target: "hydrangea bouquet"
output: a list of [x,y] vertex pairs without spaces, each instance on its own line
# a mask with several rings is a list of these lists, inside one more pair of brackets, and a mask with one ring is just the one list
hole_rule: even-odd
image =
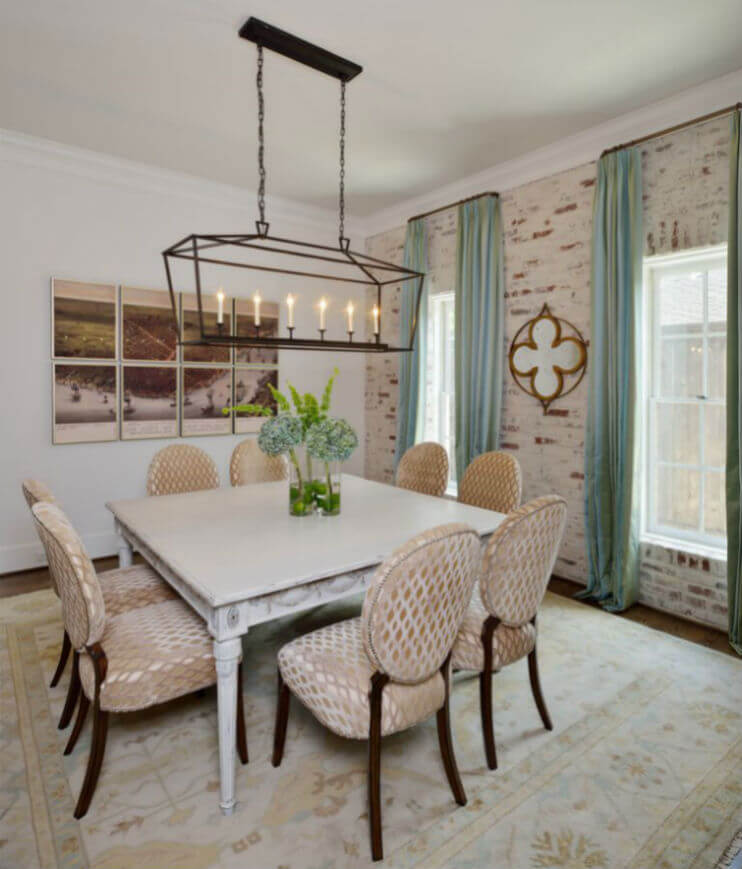
[[[358,445],[357,434],[348,422],[329,415],[333,386],[338,372],[336,368],[319,400],[311,393],[300,394],[292,384],[288,385],[291,401],[282,393],[269,385],[278,411],[274,417],[271,410],[260,405],[240,405],[225,410],[229,412],[240,412],[271,417],[262,425],[258,438],[258,445],[263,452],[272,456],[285,454],[289,457],[290,477],[289,508],[292,515],[305,516],[317,510],[326,515],[337,515],[340,511],[340,464],[348,459]],[[322,475],[316,475],[313,460],[322,464]]]

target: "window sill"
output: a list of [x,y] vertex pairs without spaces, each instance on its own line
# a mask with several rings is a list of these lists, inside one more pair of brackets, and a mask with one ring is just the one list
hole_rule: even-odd
[[675,538],[665,537],[661,535],[645,532],[640,539],[641,543],[645,543],[657,546],[677,552],[702,558],[706,558],[722,562],[726,562],[727,558],[727,553],[725,548],[714,547],[691,541],[681,540]]

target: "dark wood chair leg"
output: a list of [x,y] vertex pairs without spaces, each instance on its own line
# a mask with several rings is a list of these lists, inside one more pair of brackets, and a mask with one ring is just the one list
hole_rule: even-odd
[[528,665],[531,689],[538,710],[545,729],[550,731],[554,729],[542,694],[539,675],[537,657],[536,647],[528,654]]
[[90,702],[82,690],[80,696],[77,715],[73,729],[63,753],[67,755],[71,754],[76,744],[83,727],[90,704]]
[[93,735],[89,758],[85,777],[74,813],[74,817],[78,820],[85,816],[89,808],[92,797],[95,791],[101,768],[105,750],[108,722],[108,712],[99,710],[97,700],[94,704],[94,712]]
[[72,674],[68,688],[67,696],[64,708],[58,724],[58,729],[62,730],[66,728],[70,722],[80,693],[79,666],[79,655],[76,650],[73,654]]
[[450,653],[441,669],[445,684],[445,701],[443,707],[437,711],[437,727],[440,750],[446,774],[456,802],[462,806],[467,804],[467,798],[459,775],[453,747],[450,723],[449,696],[449,667]]
[[53,677],[50,683],[50,687],[56,687],[63,672],[71,649],[71,645],[69,637],[65,629],[63,637],[63,642],[59,660]]
[[369,816],[372,860],[377,861],[383,859],[382,825],[381,810],[380,777],[382,700],[383,689],[389,680],[387,675],[378,672],[373,675],[371,680],[368,777]]
[[278,690],[274,736],[274,745],[272,759],[272,765],[277,768],[281,763],[284,750],[286,736],[290,702],[290,690],[283,681],[279,668],[278,675]]
[[95,669],[95,696],[93,702],[93,735],[86,773],[74,813],[74,817],[79,820],[86,814],[95,791],[101,768],[106,744],[108,721],[108,712],[100,710],[100,695],[101,687],[105,680],[107,672],[107,659],[101,645],[96,643],[86,648]]
[[485,621],[482,633],[484,661],[484,667],[479,677],[480,681],[480,701],[481,715],[487,765],[492,770],[497,769],[497,763],[492,706],[493,702],[492,691],[492,656],[493,634],[500,622],[497,618],[490,616]]
[[244,705],[242,675],[242,662],[239,663],[238,670],[237,718],[236,734],[237,742],[237,748],[242,764],[248,764],[248,753],[244,712]]

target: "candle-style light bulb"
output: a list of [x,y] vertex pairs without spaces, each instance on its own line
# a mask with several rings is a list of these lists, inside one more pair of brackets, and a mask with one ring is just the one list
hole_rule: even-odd
[[354,306],[352,302],[349,302],[346,309],[347,319],[347,332],[354,332],[353,326],[353,322]]
[[295,299],[293,295],[289,294],[287,297],[286,302],[288,310],[288,315],[287,324],[288,328],[294,328],[294,309]]
[[373,331],[375,335],[379,335],[379,321],[380,313],[378,305],[374,305],[372,310],[373,320]]
[[319,327],[320,331],[324,331],[326,327],[326,315],[327,301],[323,296],[320,300],[319,305],[320,314]]
[[259,327],[261,323],[260,314],[261,295],[257,291],[253,297],[254,305],[254,323],[256,327]]
[[225,295],[221,287],[216,294],[217,298],[217,323],[221,326],[224,322],[224,307]]

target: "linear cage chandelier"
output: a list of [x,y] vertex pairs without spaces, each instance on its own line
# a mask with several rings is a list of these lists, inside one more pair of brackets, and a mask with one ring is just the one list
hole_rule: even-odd
[[[359,65],[252,17],[240,29],[239,36],[257,44],[258,150],[258,218],[255,233],[191,234],[166,249],[163,256],[171,302],[181,345],[212,345],[365,352],[396,352],[412,350],[418,319],[424,274],[350,249],[350,239],[345,236],[345,85],[363,70]],[[337,247],[270,235],[265,208],[265,173],[263,66],[263,49],[270,50],[338,79],[340,83],[339,196],[339,231]],[[236,334],[232,318],[224,322],[224,295],[220,289],[216,295],[218,306],[216,319],[204,316],[204,269],[205,265],[238,268],[290,276],[292,281],[305,279],[375,288],[373,308],[361,318],[361,328],[366,331],[366,316],[371,315],[372,340],[354,340],[354,306],[352,302],[343,310],[346,339],[326,339],[326,299],[322,298],[319,304],[318,338],[295,334],[294,307],[296,298],[290,294],[286,300],[288,314],[284,334],[261,335],[260,298],[255,296],[253,322],[247,334]],[[412,281],[416,294],[411,328],[406,346],[392,346],[383,340],[381,330],[382,287],[397,284],[408,286]],[[173,264],[180,260],[191,260],[193,264],[200,339],[187,340],[179,322],[173,278]]]

